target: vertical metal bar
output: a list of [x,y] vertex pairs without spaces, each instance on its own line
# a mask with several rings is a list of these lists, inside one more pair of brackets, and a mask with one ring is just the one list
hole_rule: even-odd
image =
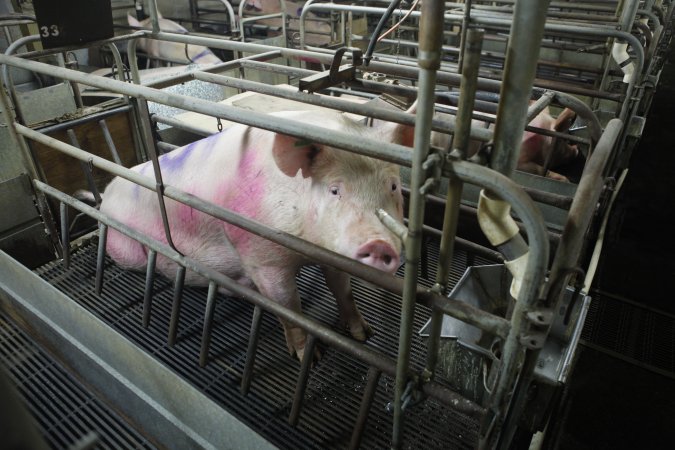
[[245,366],[242,376],[241,387],[241,391],[242,395],[246,395],[249,390],[252,378],[252,374],[254,366],[256,352],[259,339],[261,319],[263,310],[259,306],[255,306],[253,313]]
[[[490,163],[490,167],[510,177],[515,170],[523,135],[532,86],[536,72],[538,57],[543,34],[549,0],[520,0],[515,4],[505,65],[504,78],[500,92],[500,100],[494,134],[495,146]],[[479,444],[479,448],[489,448],[495,439],[494,432],[499,433],[508,405],[508,398],[518,374],[518,362],[521,355],[520,335],[526,326],[524,316],[526,305],[519,299],[524,296],[522,289],[512,317],[512,328],[503,346],[502,365],[495,388],[487,401],[489,410],[481,425]]]
[[[92,171],[91,166],[84,162],[80,162],[83,171],[87,182],[88,187],[90,191],[94,196],[97,205],[100,205],[101,201],[101,198],[97,188],[94,180]],[[67,132],[71,145],[79,149],[81,149],[79,142],[75,133],[73,129],[69,128]]]
[[367,380],[363,395],[357,420],[353,430],[349,448],[351,450],[355,450],[359,448],[369,412],[379,381],[381,375],[381,371],[371,365],[368,371]]
[[463,74],[464,58],[466,50],[465,48],[467,44],[466,41],[471,15],[471,10],[472,0],[465,0],[464,9],[464,13],[461,28],[460,45],[460,49],[458,59],[458,72]]
[[153,291],[157,251],[150,249],[147,257],[148,261],[146,271],[146,276],[144,293],[143,312],[143,327],[147,328],[150,322],[151,314],[152,295]]
[[178,266],[175,279],[173,300],[172,307],[172,311],[169,328],[168,341],[169,346],[175,345],[179,322],[180,308],[182,301],[182,294],[186,272],[186,268],[183,266]]
[[289,418],[289,424],[292,426],[296,426],[298,422],[300,412],[305,393],[310,370],[313,362],[313,358],[316,339],[313,335],[309,334],[306,341],[304,356],[302,362],[297,384],[293,403]]
[[63,265],[66,270],[69,269],[70,263],[70,239],[68,213],[68,205],[62,202],[60,204],[60,212],[61,234],[61,242],[63,249]]
[[97,266],[95,282],[95,291],[96,295],[100,296],[102,291],[103,277],[104,266],[105,260],[105,254],[107,239],[107,232],[108,228],[106,224],[100,223],[99,226],[99,238],[97,252]]
[[508,45],[502,84],[500,91],[500,99],[494,133],[494,148],[489,167],[505,175],[510,177],[515,170],[522,140],[532,85],[535,77],[540,46],[543,35],[547,8],[551,0],[519,0],[515,5]]
[[205,310],[205,314],[203,327],[202,340],[199,363],[200,367],[204,367],[206,364],[210,342],[213,316],[215,305],[215,298],[217,291],[217,285],[215,282],[211,281],[209,285]]
[[422,3],[420,22],[420,39],[418,63],[420,68],[418,106],[416,117],[411,177],[411,190],[409,211],[408,234],[405,245],[406,251],[406,261],[401,311],[401,318],[395,386],[394,415],[392,438],[392,446],[395,450],[401,446],[403,413],[402,406],[402,396],[408,380],[410,353],[415,300],[417,288],[417,276],[420,258],[424,216],[424,198],[420,191],[424,181],[425,173],[422,166],[427,157],[429,147],[431,124],[434,108],[436,72],[440,66],[443,24],[444,2],[440,0],[429,0]]
[[103,119],[98,122],[103,134],[105,140],[108,147],[110,151],[114,162],[122,166],[122,162],[116,148],[110,132],[107,126],[105,119]]
[[176,251],[182,254],[176,247],[172,240],[164,196],[164,186],[156,149],[155,142],[152,132],[152,126],[149,117],[147,102],[143,99],[139,98],[137,101],[140,123],[144,141],[147,145],[146,148],[152,164],[156,182],[156,190],[159,207],[166,239],[169,246]]
[[[460,98],[459,99],[455,134],[452,141],[452,155],[463,159],[467,157],[470,140],[470,131],[480,64],[480,58],[484,33],[482,30],[470,29],[466,35],[464,69],[462,73]],[[440,293],[445,293],[454,251],[454,245],[458,222],[463,183],[456,177],[450,177],[449,182],[444,213],[443,230],[440,246],[439,264],[436,280],[436,290]],[[433,311],[428,342],[427,363],[425,377],[433,378],[437,361],[443,314],[438,311]]]

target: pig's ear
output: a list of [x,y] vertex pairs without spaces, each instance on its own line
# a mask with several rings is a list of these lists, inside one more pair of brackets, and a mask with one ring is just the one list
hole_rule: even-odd
[[311,176],[311,170],[312,164],[320,150],[316,145],[306,140],[281,134],[276,134],[274,139],[273,156],[276,163],[280,170],[289,177],[295,177],[300,170],[304,178]]
[[[410,147],[413,147],[414,143],[414,126],[412,126],[394,123],[387,123],[379,127],[379,132],[382,137],[390,142]],[[417,99],[405,112],[413,115],[416,113],[417,105]]]
[[561,132],[569,130],[576,118],[576,113],[572,110],[566,107],[558,116],[555,120],[554,126],[554,130]]

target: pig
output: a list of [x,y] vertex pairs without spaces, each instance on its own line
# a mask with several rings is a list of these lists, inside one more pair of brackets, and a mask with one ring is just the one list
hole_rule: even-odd
[[[161,41],[153,39],[140,39],[137,45],[139,49],[143,50],[150,58],[164,60],[186,64],[212,65],[223,62],[211,50],[204,46],[189,44],[184,44],[175,42]],[[160,30],[169,32],[184,33],[188,32],[185,28],[175,22],[168,19],[164,18],[158,12]],[[152,28],[151,18],[140,21],[128,13],[127,20],[129,25],[135,27],[148,29]]]
[[[329,23],[319,20],[316,14],[309,12],[306,16],[305,22],[306,44],[314,46],[328,45],[331,41],[331,27]],[[263,15],[277,13],[282,10],[280,0],[245,0],[244,12]],[[284,1],[288,21],[287,26],[288,34],[296,33],[299,40],[300,18],[305,2],[300,2]],[[272,18],[270,19],[262,19],[257,22],[265,25],[281,27],[281,18]]]
[[[554,138],[526,130],[524,133],[517,165],[517,170],[562,181],[569,181],[564,175],[545,169],[546,166],[554,168],[568,163],[578,156],[579,151],[576,145],[572,145],[561,139],[554,140]],[[528,125],[553,131],[563,132],[569,129],[576,117],[575,112],[568,108],[564,109],[556,118],[552,118],[548,106],[532,120]],[[437,147],[446,148],[449,143],[449,135],[432,131],[431,144]],[[467,153],[469,158],[477,153],[481,145],[478,141],[471,141]],[[486,122],[475,119],[471,121],[474,127],[488,126]],[[434,117],[441,120],[448,114],[438,113]]]
[[[377,219],[375,211],[381,208],[401,222],[404,217],[399,166],[280,134],[237,124],[221,132],[163,155],[159,159],[164,182],[203,199],[386,272],[395,273],[400,263],[401,241]],[[301,266],[311,263],[299,254],[167,198],[166,207],[173,241],[178,251],[295,311],[302,311],[295,276]],[[105,188],[100,211],[159,241],[166,243],[156,193],[117,177]],[[370,128],[340,113],[329,110],[289,111],[272,114],[352,134],[356,140],[365,137],[412,145],[412,133],[409,128],[390,124],[377,128]],[[341,323],[356,340],[364,341],[374,333],[355,305],[348,275],[332,268],[322,267],[327,285],[336,298]],[[119,265],[128,269],[143,270],[147,263],[147,250],[139,243],[110,228],[107,240],[107,253]],[[290,354],[303,360],[306,334],[294,324],[281,320]],[[168,277],[173,277],[178,266],[170,259],[157,255],[156,270]],[[188,270],[185,281],[189,285],[206,285],[207,280]],[[134,171],[154,179],[151,163],[147,162],[134,167]]]

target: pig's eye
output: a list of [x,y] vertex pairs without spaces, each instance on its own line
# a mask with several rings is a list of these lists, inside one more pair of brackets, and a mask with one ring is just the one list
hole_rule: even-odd
[[332,186],[330,186],[329,190],[332,195],[340,195],[340,190],[338,186],[334,185]]
[[394,192],[397,190],[398,186],[396,183],[392,183],[391,186],[391,191]]

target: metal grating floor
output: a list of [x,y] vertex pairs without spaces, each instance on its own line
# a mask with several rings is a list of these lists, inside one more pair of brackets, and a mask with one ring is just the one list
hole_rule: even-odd
[[675,318],[671,316],[601,294],[596,294],[591,304],[581,338],[588,344],[594,345],[619,355],[633,362],[669,376],[675,379]]
[[93,395],[62,367],[56,362],[34,341],[4,315],[0,313],[0,360],[6,368],[11,380],[23,398],[46,442],[51,448],[58,449],[69,448],[93,431],[99,437],[95,449],[120,449],[124,448],[151,449],[156,448]]
[[[166,344],[172,297],[171,281],[156,277],[151,324],[146,330],[141,326],[144,274],[122,270],[107,258],[102,297],[94,295],[96,238],[72,253],[70,270],[66,271],[60,262],[52,262],[37,270],[38,274],[173,370],[278,447],[295,449],[344,448],[348,446],[366,381],[367,366],[333,349],[322,348],[322,358],[311,371],[299,422],[295,428],[287,424],[300,364],[288,355],[281,327],[273,315],[265,312],[251,390],[246,397],[239,392],[253,307],[245,301],[219,296],[215,311],[209,363],[202,369],[198,363],[206,289],[185,288],[177,342],[172,348]],[[405,448],[474,448],[477,440],[478,424],[476,420],[453,412],[439,403],[431,400],[408,409],[405,423]],[[400,300],[387,292],[354,280],[354,293],[361,312],[377,333],[367,344],[395,358],[398,339]],[[325,286],[318,268],[306,267],[298,277],[304,313],[337,329],[337,312],[335,303]],[[382,375],[362,439],[362,448],[390,448],[392,418],[385,408],[393,397],[393,378]],[[455,284],[463,273],[467,263],[465,253],[457,252],[450,277],[451,285]],[[412,361],[422,368],[426,345],[415,332]],[[419,330],[429,317],[427,308],[417,307],[415,331]],[[429,247],[429,267],[435,267],[437,259],[436,244]],[[477,258],[471,264],[484,264],[488,261]]]

